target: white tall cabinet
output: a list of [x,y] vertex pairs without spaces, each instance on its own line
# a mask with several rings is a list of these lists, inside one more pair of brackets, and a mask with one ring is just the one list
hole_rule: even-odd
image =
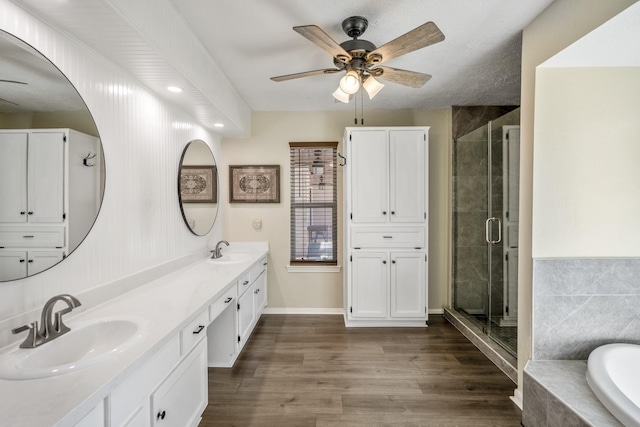
[[[0,131],[0,281],[22,278],[42,271],[57,263],[79,244],[90,228],[99,208],[101,196],[99,139],[70,129],[13,129]],[[89,154],[96,155],[91,166],[84,165],[83,157]],[[92,218],[88,224],[82,218]]]
[[345,237],[345,289],[344,293],[345,323],[349,326],[425,326],[427,321],[428,221],[428,127],[354,127],[345,129],[344,144],[346,159],[344,181]]

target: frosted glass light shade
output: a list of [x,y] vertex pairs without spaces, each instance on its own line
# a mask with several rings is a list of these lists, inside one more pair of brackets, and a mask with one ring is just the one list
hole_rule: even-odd
[[363,88],[367,91],[368,94],[370,99],[373,99],[376,94],[385,86],[381,83],[376,80],[375,80],[373,76],[369,76],[364,82],[363,84]]
[[342,91],[340,87],[339,86],[333,94],[334,98],[341,102],[345,103],[349,103],[350,97],[350,95]]
[[340,88],[344,93],[349,94],[354,94],[358,91],[360,87],[359,76],[355,71],[352,70],[348,72],[340,80]]

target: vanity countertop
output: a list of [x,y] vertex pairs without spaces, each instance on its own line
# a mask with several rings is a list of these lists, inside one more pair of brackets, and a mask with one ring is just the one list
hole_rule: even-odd
[[[73,330],[74,324],[100,318],[139,317],[149,322],[148,333],[143,339],[117,357],[77,371],[46,378],[27,380],[0,380],[0,402],[3,425],[15,427],[24,426],[41,426],[72,425],[102,400],[119,384],[138,368],[165,343],[232,286],[236,284],[237,279],[252,265],[268,253],[268,242],[232,242],[231,246],[223,248],[223,253],[241,252],[250,255],[245,261],[234,263],[216,263],[207,258],[184,267],[68,319],[66,323]],[[10,346],[18,346],[20,340]]]

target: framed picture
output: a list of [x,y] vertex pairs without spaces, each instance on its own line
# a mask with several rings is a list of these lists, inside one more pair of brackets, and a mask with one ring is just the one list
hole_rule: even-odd
[[180,195],[182,203],[217,203],[217,168],[213,165],[193,165],[185,166],[183,165],[180,170]]
[[230,199],[230,203],[280,203],[280,165],[229,165]]

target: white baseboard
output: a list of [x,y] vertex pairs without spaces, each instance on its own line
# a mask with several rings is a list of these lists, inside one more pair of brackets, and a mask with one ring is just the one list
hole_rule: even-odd
[[[332,315],[343,315],[345,311],[341,308],[294,308],[272,307],[266,307],[263,312],[265,314],[309,314]],[[428,314],[436,315],[440,315],[444,314],[444,309],[429,309]]]
[[265,314],[288,314],[329,315],[343,315],[345,311],[341,308],[288,308],[270,307],[266,307],[263,312]]
[[515,389],[514,392],[514,396],[510,396],[510,398],[522,411],[523,407],[523,399],[522,394],[519,389]]

